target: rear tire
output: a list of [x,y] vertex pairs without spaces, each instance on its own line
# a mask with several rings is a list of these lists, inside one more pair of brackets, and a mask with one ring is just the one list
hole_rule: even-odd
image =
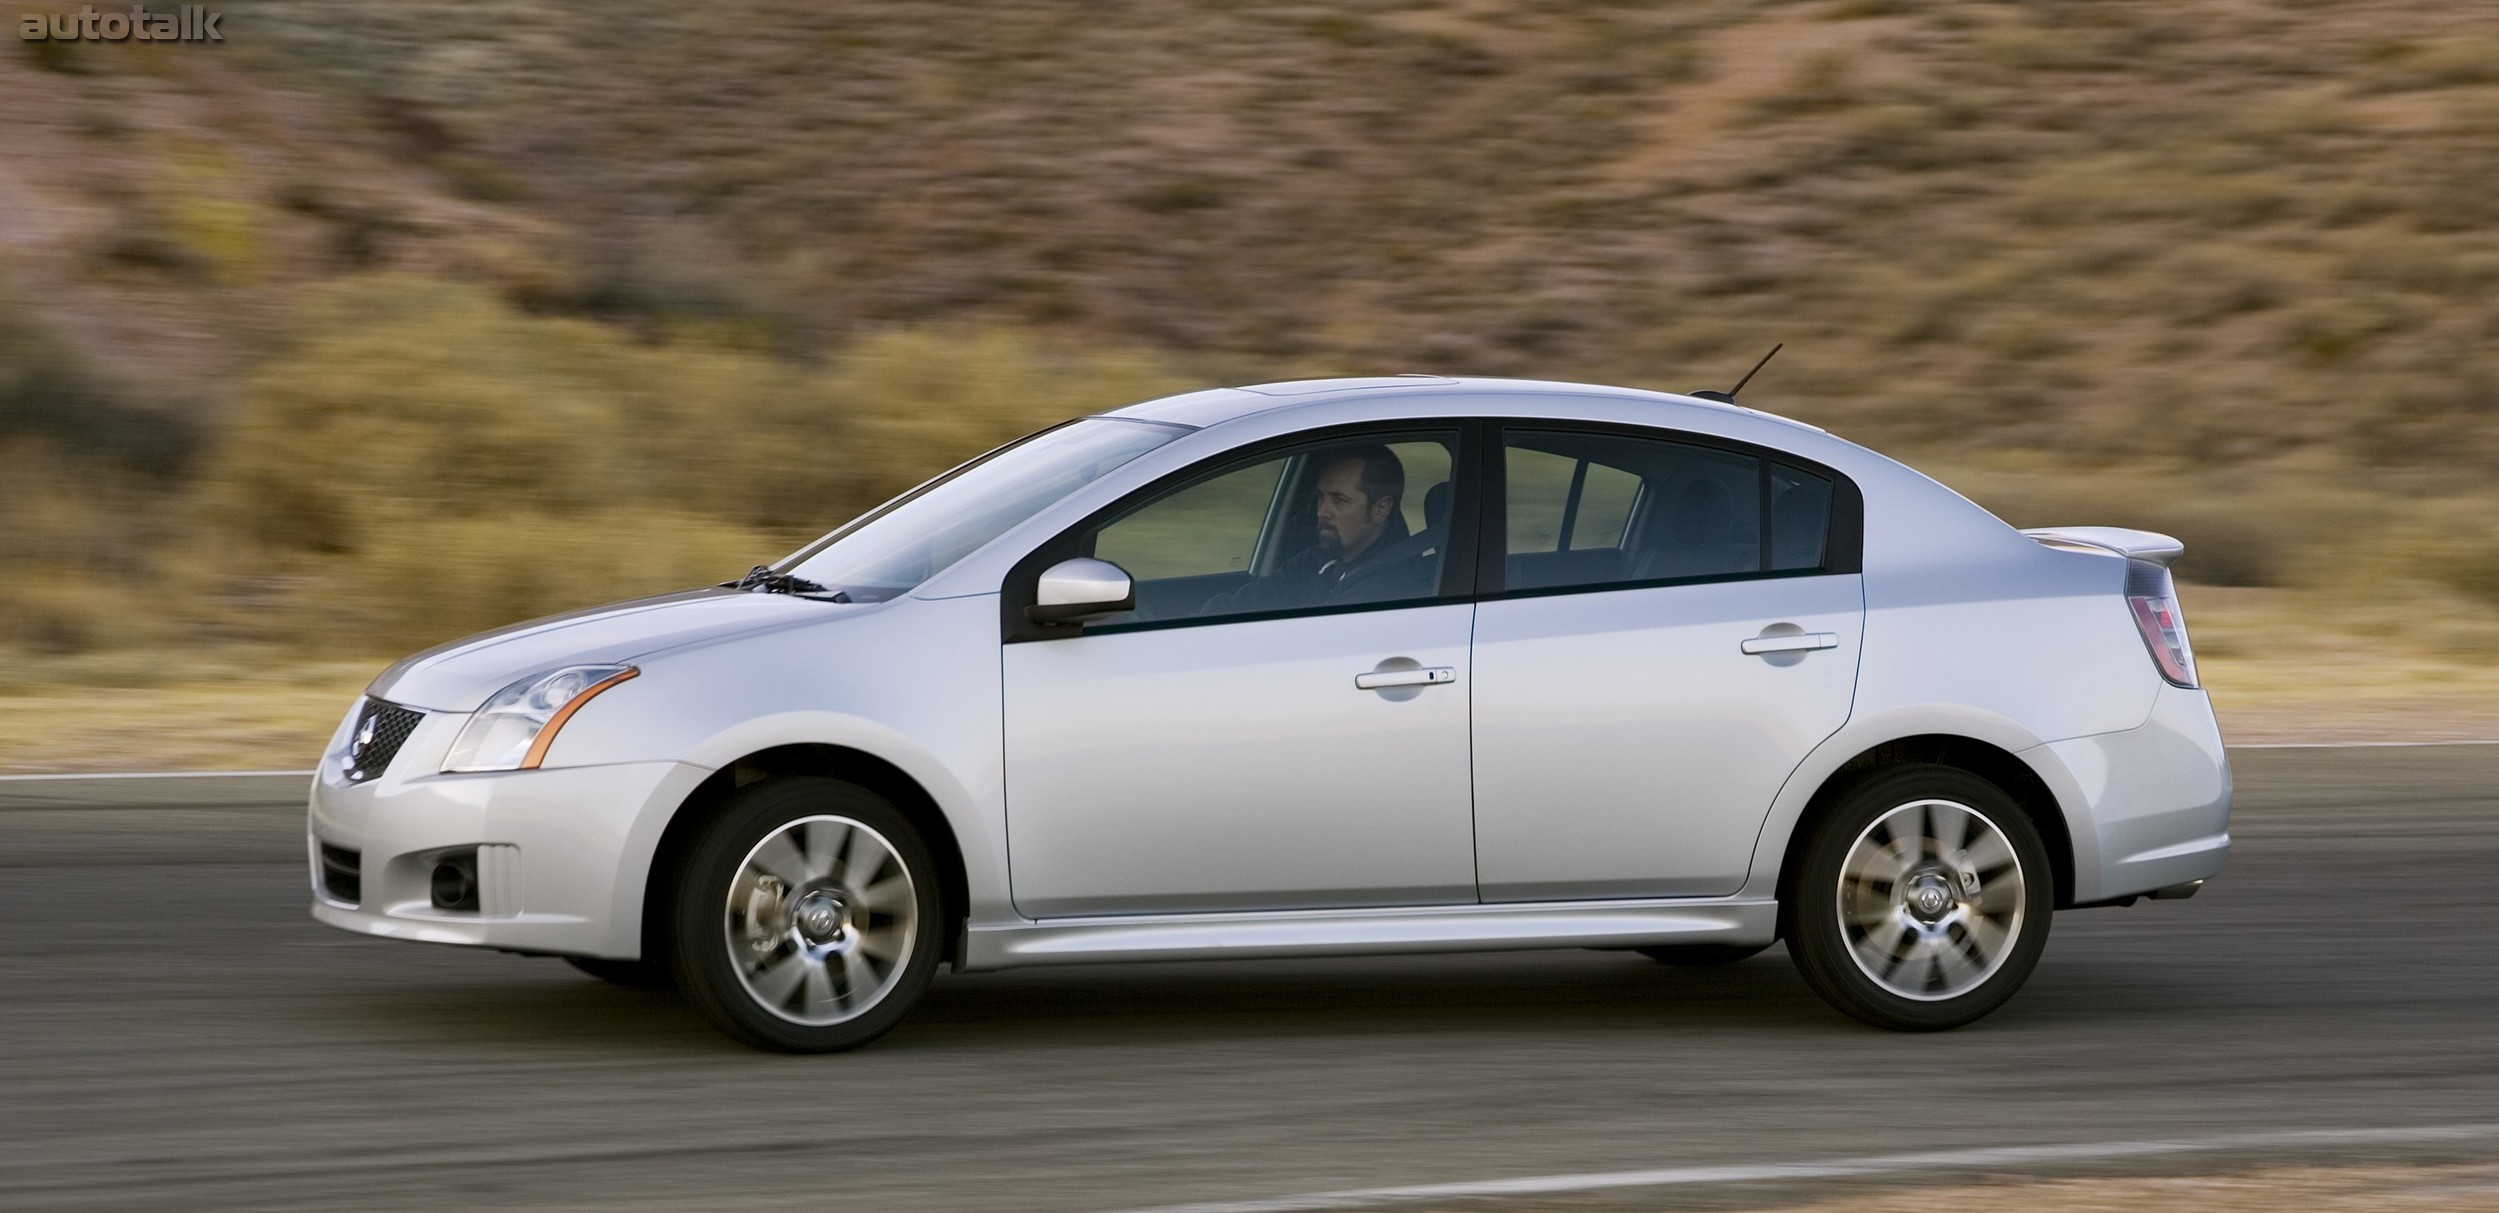
[[752,784],[726,802],[686,857],[671,918],[671,960],[684,998],[724,1033],[757,1047],[792,1052],[829,1052],[857,1048],[890,1030],[925,992],[941,959],[944,920],[936,865],[917,829],[890,801],[859,785],[823,777],[783,777]]
[[647,960],[628,960],[567,956],[565,962],[583,973],[608,983],[629,988],[664,989],[673,986],[673,979],[666,964]]
[[1680,967],[1710,967],[1730,965],[1745,960],[1767,949],[1768,945],[1703,944],[1645,946],[1634,950],[1658,963]]
[[1816,827],[1802,857],[1783,932],[1795,963],[1810,986],[1837,1009],[1864,1022],[1895,1030],[1930,1031],[1959,1027],[1992,1012],[2019,991],[2044,949],[2053,908],[2053,875],[2044,844],[2025,811],[2004,790],[1964,769],[1917,763],[1880,772],[1860,784]]

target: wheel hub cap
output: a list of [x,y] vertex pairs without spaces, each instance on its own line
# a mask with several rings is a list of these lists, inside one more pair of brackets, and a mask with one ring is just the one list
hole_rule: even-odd
[[1920,917],[1931,921],[1942,917],[1946,911],[1955,905],[1957,900],[1944,877],[1936,873],[1928,872],[1915,877],[1906,887],[1906,900],[1911,909]]
[[815,890],[799,899],[794,919],[802,940],[818,946],[838,942],[848,929],[849,917],[847,904],[842,896],[835,890]]

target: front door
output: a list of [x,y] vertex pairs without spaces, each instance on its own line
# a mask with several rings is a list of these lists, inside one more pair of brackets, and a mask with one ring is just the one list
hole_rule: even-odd
[[[1849,534],[1835,534],[1833,502],[1848,495],[1836,476],[1730,447],[1593,431],[1513,429],[1504,435],[1504,588],[1479,605],[1474,646],[1476,811],[1481,889],[1485,901],[1724,895],[1742,886],[1766,812],[1791,772],[1849,718],[1864,610]],[[1840,509],[1839,532],[1853,525],[1853,511]]]
[[1352,434],[1222,461],[1092,525],[1062,549],[1118,563],[1137,580],[1138,609],[1066,635],[1005,646],[1005,751],[1010,863],[1014,904],[1031,917],[1452,903],[1476,900],[1469,761],[1469,641],[1473,609],[1442,586],[1455,432]]

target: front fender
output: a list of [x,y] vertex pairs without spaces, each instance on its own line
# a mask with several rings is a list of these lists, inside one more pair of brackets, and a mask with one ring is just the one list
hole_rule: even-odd
[[[972,921],[1022,921],[1007,903],[1003,805],[960,781],[946,763],[899,729],[858,716],[826,711],[786,711],[733,723],[692,746],[683,764],[709,774],[752,754],[781,747],[819,745],[855,750],[893,765],[925,791],[946,819],[961,852],[966,871]],[[695,787],[689,782],[672,802],[647,805],[628,833],[617,888],[618,921],[639,922],[651,867],[662,837]]]
[[[915,781],[943,814],[963,857],[972,920],[1018,920],[1008,904],[997,611],[994,596],[943,600],[904,599],[852,614],[830,615],[819,625],[713,642],[647,660],[643,675],[587,703],[549,750],[549,766],[668,759],[707,775],[759,751],[802,745],[841,747],[876,757]],[[661,838],[684,801],[649,807],[632,826],[619,875],[619,912],[638,923],[642,897]]]

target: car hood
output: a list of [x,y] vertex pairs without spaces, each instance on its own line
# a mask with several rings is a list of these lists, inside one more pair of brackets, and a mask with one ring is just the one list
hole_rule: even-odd
[[372,697],[433,712],[472,712],[497,691],[524,677],[569,665],[629,662],[659,651],[783,624],[801,623],[856,609],[819,600],[714,587],[624,602],[528,621],[458,640],[403,659],[380,674],[366,691]]

